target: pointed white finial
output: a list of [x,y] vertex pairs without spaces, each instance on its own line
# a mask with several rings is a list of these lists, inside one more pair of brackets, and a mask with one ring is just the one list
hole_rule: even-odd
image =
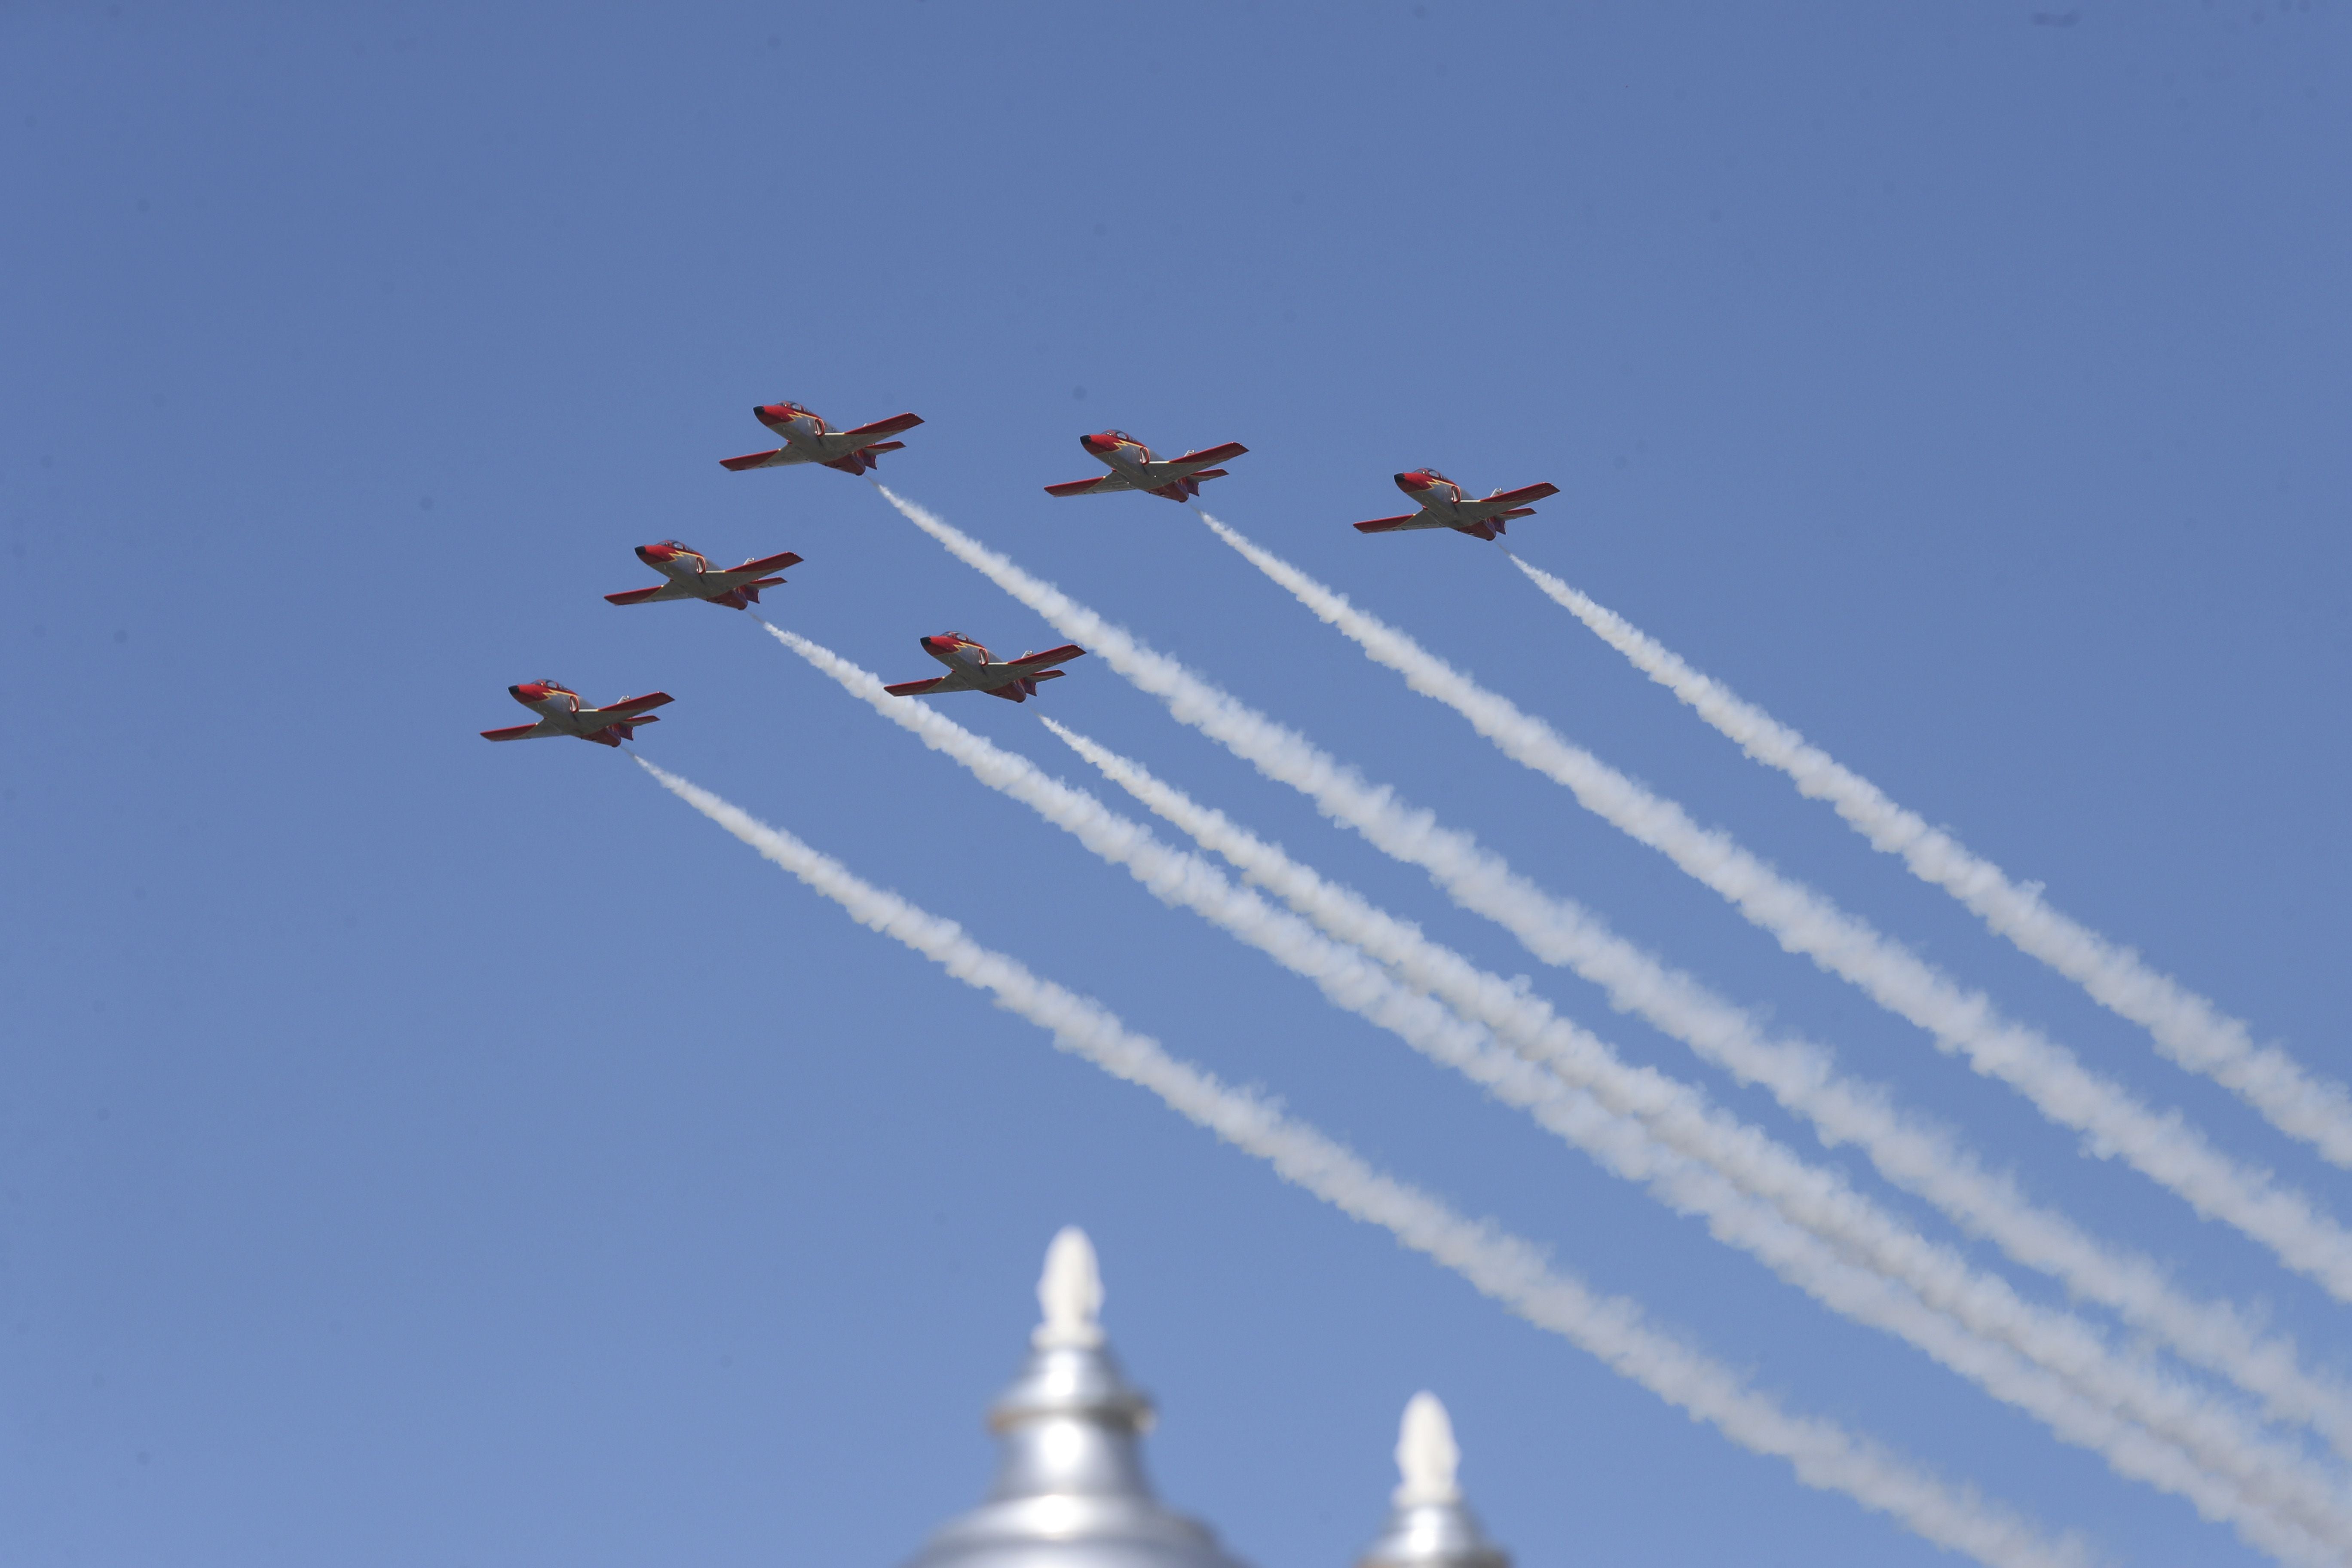
[[1392,1498],[1398,1507],[1458,1502],[1461,1496],[1456,1481],[1460,1455],[1444,1406],[1434,1394],[1424,1390],[1414,1394],[1404,1408],[1395,1456],[1402,1479]]
[[1085,1232],[1074,1226],[1062,1228],[1049,1245],[1037,1290],[1043,1319],[1033,1333],[1033,1345],[1039,1350],[1064,1348],[1095,1349],[1105,1339],[1097,1320],[1104,1296],[1094,1249]]

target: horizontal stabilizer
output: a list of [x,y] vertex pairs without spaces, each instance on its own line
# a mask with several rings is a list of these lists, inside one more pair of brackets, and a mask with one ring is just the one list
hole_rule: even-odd
[[1018,703],[1024,702],[1027,695],[1023,682],[1016,681],[987,689],[988,694]]
[[1536,514],[1533,507],[1518,507],[1498,514],[1500,519],[1514,519]]
[[667,584],[604,595],[608,602],[617,605],[632,605],[648,602],[663,592]]
[[732,471],[742,471],[772,465],[779,459],[786,457],[786,449],[780,448],[763,452],[720,459],[722,467]]
[[1196,481],[1228,476],[1230,471],[1221,468],[1213,468],[1198,471],[1187,477]]
[[[853,436],[881,436],[897,434],[920,425],[924,422],[918,415],[906,413],[890,418],[868,424],[843,433]],[[880,449],[898,449],[894,447]]]
[[513,741],[530,737],[539,731],[539,724],[533,723],[481,731],[483,738],[495,742]]
[[1026,678],[1033,686],[1036,682],[1061,678],[1068,672],[1057,668],[1039,670],[1032,676]]
[[1411,523],[1419,513],[1390,517],[1357,522],[1353,525],[1358,531],[1370,532],[1397,531]]

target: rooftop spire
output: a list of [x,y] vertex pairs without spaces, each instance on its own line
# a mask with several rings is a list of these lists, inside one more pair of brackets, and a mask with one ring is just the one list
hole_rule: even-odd
[[1395,1457],[1402,1480],[1392,1495],[1392,1509],[1385,1528],[1359,1561],[1358,1568],[1509,1568],[1509,1556],[1488,1542],[1463,1499],[1456,1479],[1460,1457],[1446,1411],[1435,1394],[1423,1391],[1413,1395],[1403,1411]]
[[1423,1391],[1416,1393],[1405,1406],[1394,1455],[1402,1480],[1392,1495],[1392,1503],[1401,1508],[1460,1502],[1461,1495],[1456,1479],[1461,1457],[1446,1410],[1435,1394]]
[[1206,1527],[1165,1509],[1155,1500],[1142,1468],[1138,1439],[1152,1422],[1151,1402],[1125,1380],[1097,1321],[1104,1295],[1093,1247],[1083,1231],[1066,1226],[1052,1239],[1037,1289],[1042,1314],[1026,1363],[988,1412],[1002,1449],[998,1475],[983,1505],[945,1524],[905,1568],[1246,1568],[1223,1552]]
[[1032,1335],[1033,1347],[1041,1351],[1060,1348],[1091,1349],[1102,1345],[1105,1337],[1097,1321],[1104,1297],[1096,1255],[1087,1234],[1075,1226],[1062,1227],[1049,1245],[1036,1291],[1043,1319]]

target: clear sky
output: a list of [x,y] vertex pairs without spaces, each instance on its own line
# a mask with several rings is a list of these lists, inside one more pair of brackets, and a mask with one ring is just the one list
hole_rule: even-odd
[[[2025,879],[2337,1078],[2346,1019],[2352,21],[2336,0],[2012,5],[27,4],[0,10],[0,1551],[12,1563],[615,1568],[667,1562],[889,1566],[986,1483],[980,1412],[1017,1363],[1038,1258],[1064,1222],[1100,1248],[1120,1351],[1160,1397],[1161,1490],[1264,1568],[1342,1565],[1382,1510],[1393,1422],[1426,1385],[1454,1410],[1466,1486],[1495,1534],[1529,1564],[1911,1564],[1948,1560],[1844,1499],[1802,1486],[1097,1071],[897,946],[855,925],[655,787],[624,756],[569,742],[490,747],[512,681],[674,694],[646,753],[1101,999],[1179,1054],[1263,1087],[1373,1159],[1541,1243],[1801,1411],[1824,1413],[2118,1558],[2226,1564],[2258,1559],[2182,1502],[2116,1477],[1920,1355],[1829,1314],[1746,1257],[1430,1066],[879,721],[731,612],[599,596],[650,581],[629,547],[672,534],[729,561],[790,548],[805,557],[769,612],[892,680],[934,674],[917,636],[956,627],[1003,652],[1062,639],[890,511],[862,481],[815,468],[731,474],[715,459],[769,445],[749,410],[794,398],[837,425],[915,410],[926,422],[880,476],[1947,1122],[2042,1197],[2200,1290],[2261,1305],[2315,1363],[2344,1369],[2344,1310],[2263,1252],[2040,1118],[1497,752],[1221,546],[1188,511],[1149,496],[1050,500],[1040,486],[1095,473],[1080,432],[1118,426],[1163,449],[1249,447],[1205,504],[2167,1107],[2352,1215],[2351,1180],[1875,854],[1543,600],[1490,547],[1445,532],[1367,538],[1347,525],[1403,509],[1388,476],[1433,463],[1480,491],[1560,486],[1511,539]],[[1038,704],[954,700],[953,716],[1093,789],[1040,709],[1143,761],[1504,974],[1538,967],[1507,938],[1083,659]],[[1561,970],[1538,988],[1636,1058],[1703,1084],[1810,1156],[1839,1159],[1890,1205],[1958,1242],[1958,1233]]]

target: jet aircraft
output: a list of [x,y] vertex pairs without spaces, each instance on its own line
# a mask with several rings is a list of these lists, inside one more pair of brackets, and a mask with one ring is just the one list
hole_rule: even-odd
[[1426,468],[1396,474],[1394,483],[1422,507],[1416,513],[1357,522],[1353,527],[1367,533],[1448,527],[1490,542],[1506,531],[1507,520],[1533,514],[1533,507],[1523,504],[1558,494],[1558,487],[1546,482],[1509,491],[1497,491],[1483,499],[1465,498],[1461,487],[1434,469]]
[[803,558],[790,552],[748,561],[724,572],[712,569],[707,557],[674,539],[635,548],[637,557],[669,579],[662,584],[604,595],[614,605],[693,598],[741,610],[757,602],[761,589],[784,584],[783,577],[762,575],[801,563]]
[[1097,479],[1045,486],[1046,492],[1056,497],[1139,490],[1181,502],[1199,494],[1202,480],[1226,476],[1227,469],[1210,466],[1246,453],[1246,447],[1232,442],[1171,459],[1157,459],[1151,450],[1131,436],[1116,429],[1080,437],[1082,447],[1110,468],[1112,473]]
[[535,723],[482,731],[484,738],[495,742],[569,735],[615,748],[624,741],[633,740],[635,728],[659,720],[646,710],[672,702],[671,695],[660,692],[627,699],[602,709],[583,709],[577,693],[551,679],[514,685],[509,688],[515,700],[542,716]]
[[1021,703],[1036,693],[1039,682],[1062,677],[1066,671],[1047,668],[1082,656],[1086,650],[1075,645],[1066,645],[1040,653],[1028,653],[1014,660],[998,661],[985,647],[961,633],[951,631],[919,639],[925,652],[949,668],[952,673],[943,677],[886,686],[886,692],[897,696],[940,695],[956,691],[977,690]]
[[924,423],[911,412],[845,431],[835,431],[822,416],[796,403],[788,401],[753,407],[755,416],[787,443],[777,449],[722,459],[722,467],[734,471],[815,462],[856,476],[876,468],[877,454],[904,448],[905,443],[885,438]]

